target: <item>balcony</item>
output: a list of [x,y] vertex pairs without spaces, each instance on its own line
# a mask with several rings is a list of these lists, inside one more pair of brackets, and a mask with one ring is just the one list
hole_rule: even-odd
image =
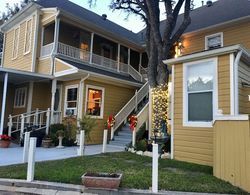
[[[92,53],[88,51],[71,46],[63,43],[59,42],[57,48],[57,54],[76,60],[84,64],[90,64],[103,69],[111,71],[128,75],[132,76],[135,80],[142,81],[142,75],[130,65],[99,55],[96,54],[92,52]],[[52,54],[54,46],[54,42],[46,45],[42,46],[40,56],[41,58],[50,56]]]

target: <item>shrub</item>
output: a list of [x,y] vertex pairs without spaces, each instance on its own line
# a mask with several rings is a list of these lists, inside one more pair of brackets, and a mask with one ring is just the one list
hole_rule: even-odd
[[144,140],[141,140],[137,142],[135,147],[137,151],[143,151],[143,152],[147,150],[147,141],[143,139]]
[[[50,137],[55,145],[59,144],[58,143],[57,131],[61,130],[65,132],[65,128],[64,124],[53,124],[51,125],[50,126]],[[64,136],[67,137],[67,135]]]
[[85,116],[81,119],[79,119],[79,122],[81,129],[85,131],[85,136],[87,140],[91,140],[90,135],[91,132],[96,125],[96,120],[92,118],[88,117],[90,116]]

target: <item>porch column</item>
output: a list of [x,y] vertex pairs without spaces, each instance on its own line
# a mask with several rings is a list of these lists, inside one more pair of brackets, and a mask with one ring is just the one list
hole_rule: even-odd
[[152,91],[149,85],[149,121],[148,136],[149,140],[151,140],[152,130]]
[[50,120],[52,125],[54,122],[54,111],[55,97],[56,91],[57,81],[55,78],[53,81],[52,79],[52,84],[51,93],[52,97],[51,95],[51,115],[50,118],[51,116]]
[[55,21],[55,25],[54,36],[54,48],[52,49],[54,49],[53,53],[57,53],[58,44],[59,36],[59,32],[60,18],[57,17]]
[[4,86],[3,90],[2,103],[1,115],[0,128],[0,134],[3,134],[3,129],[4,123],[5,113],[6,101],[8,81],[8,73],[5,73],[4,78]]
[[92,64],[93,60],[92,61],[93,55],[93,47],[94,37],[94,33],[91,33],[91,37],[90,50],[89,63]]
[[118,50],[117,54],[118,52],[117,59],[117,71],[120,72],[120,44],[118,44]]
[[130,65],[130,48],[128,48],[128,65]]
[[140,53],[139,58],[139,73],[141,73],[142,61],[142,53]]
[[[27,109],[27,113],[30,113],[32,108],[33,90],[34,82],[32,81],[29,82],[28,96]],[[30,117],[27,118],[27,123],[31,122],[30,121]]]

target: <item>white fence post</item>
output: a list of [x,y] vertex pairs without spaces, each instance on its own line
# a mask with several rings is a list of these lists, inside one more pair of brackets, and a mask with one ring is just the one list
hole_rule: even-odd
[[20,140],[24,139],[23,138],[24,128],[25,119],[23,114],[21,114],[21,125],[20,136]]
[[28,156],[29,148],[30,136],[30,132],[25,132],[24,140],[23,155],[23,163],[29,162],[28,161]]
[[78,156],[83,156],[84,151],[85,137],[85,132],[86,131],[82,130],[80,132],[80,145],[78,151]]
[[107,144],[107,140],[108,130],[105,129],[104,131],[103,138],[103,144],[102,153],[105,153],[106,151]]
[[111,140],[115,139],[114,138],[114,127],[111,127]]
[[[11,136],[11,132],[13,124],[12,121],[12,117],[13,116],[9,115],[8,129],[8,136]],[[17,126],[17,128],[18,128],[18,127]]]
[[136,141],[136,127],[133,131],[132,136],[132,146],[135,147]]
[[50,117],[50,109],[49,107],[46,113],[46,135],[48,135],[49,131]]
[[158,156],[159,158],[158,151],[158,144],[153,143],[152,145],[153,147],[153,155],[152,162],[153,160],[152,165],[152,192],[154,193],[158,193]]
[[35,162],[35,153],[37,138],[32,137],[31,139],[30,137],[30,143],[28,159],[27,177],[27,181],[30,182],[32,182],[34,179]]

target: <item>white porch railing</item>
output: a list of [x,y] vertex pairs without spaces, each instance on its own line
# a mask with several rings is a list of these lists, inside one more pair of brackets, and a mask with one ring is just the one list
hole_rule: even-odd
[[45,45],[41,47],[41,50],[40,57],[43,57],[48,56],[52,54],[52,50],[53,50],[54,43],[50,43],[50,44]]
[[78,48],[72,46],[59,42],[58,45],[58,53],[62,55],[63,55],[79,60],[86,62],[89,62],[90,57],[90,53],[88,51]]
[[148,123],[149,117],[149,103],[147,103],[143,108],[137,115],[136,118],[137,116],[137,125],[134,131],[133,130],[132,140],[132,144],[133,148],[135,146],[136,138],[136,134],[137,132],[145,122]]
[[118,62],[114,60],[98,55],[93,53],[92,56],[92,63],[96,65],[101,66],[105,68],[107,68],[111,70],[118,71]]
[[148,82],[144,84],[140,89],[130,100],[115,116],[115,122],[116,120],[114,127],[114,133],[118,128],[127,118],[131,113],[138,105],[143,99],[143,98],[147,96],[149,91],[149,87]]
[[[30,128],[32,130],[30,131],[35,131],[43,129],[45,129],[46,133],[47,134],[48,134],[50,122],[50,116],[51,112],[50,109],[49,109],[42,111],[36,109],[36,111],[32,111],[31,113],[24,113],[19,115],[11,116],[12,115],[9,116],[8,129],[8,134],[10,137],[13,133],[18,132],[20,133],[20,140],[24,139],[23,138],[23,135],[25,131],[29,131]],[[56,111],[55,113],[57,115],[58,115]]]

